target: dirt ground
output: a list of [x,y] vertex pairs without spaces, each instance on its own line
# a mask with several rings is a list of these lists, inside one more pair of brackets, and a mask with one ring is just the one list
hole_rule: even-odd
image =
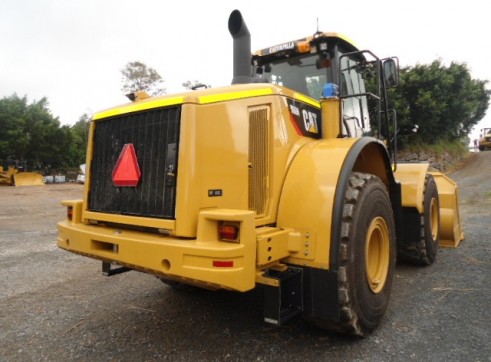
[[364,339],[351,339],[320,330],[299,319],[284,327],[273,327],[263,323],[261,295],[259,291],[242,294],[237,293],[201,291],[192,288],[172,289],[150,275],[134,272],[108,277],[102,276],[100,262],[59,250],[56,246],[56,223],[65,217],[65,209],[59,205],[61,199],[82,198],[83,186],[74,184],[0,188],[0,361],[58,361],[65,360],[88,361],[110,360],[133,361],[137,360],[208,361],[300,361],[328,360],[345,361],[491,361],[491,275],[490,271],[491,219],[491,152],[471,154],[464,167],[449,175],[459,183],[461,195],[461,211],[466,238],[458,249],[440,249],[436,264],[428,267],[397,266],[389,308],[383,322],[373,334]]

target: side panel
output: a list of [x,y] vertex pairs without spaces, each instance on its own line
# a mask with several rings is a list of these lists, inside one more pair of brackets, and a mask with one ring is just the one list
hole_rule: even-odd
[[423,205],[423,196],[425,177],[428,170],[429,164],[425,163],[398,163],[395,175],[396,179],[401,182],[402,188],[402,203],[403,207],[413,207],[417,209],[420,214],[424,212]]
[[294,254],[286,261],[290,263],[328,269],[329,265],[329,260],[331,233],[331,221],[333,217],[333,206],[337,182],[347,154],[357,139],[330,139],[310,142],[302,147],[291,164],[283,187],[278,212],[277,226],[285,228],[292,228],[301,233],[304,246],[301,253]]
[[348,179],[352,171],[371,173],[380,177],[387,186],[391,195],[395,195],[391,189],[395,184],[386,153],[382,145],[376,140],[369,138],[360,139],[333,139],[310,142],[299,151],[289,169],[282,192],[279,206],[277,227],[292,228],[301,233],[302,242],[303,246],[298,253],[292,255],[287,261],[292,264],[307,265],[315,268],[336,269],[337,263],[337,246],[341,229],[341,221],[344,204],[344,196]]
[[247,210],[248,200],[247,190],[248,172],[248,113],[245,103],[231,111],[229,107],[231,102],[197,106],[192,104],[183,106],[179,158],[179,173],[177,177],[176,226],[175,235],[195,238],[198,220],[197,216],[200,210],[219,208],[230,208]]
[[422,216],[424,212],[424,207],[423,203],[425,179],[429,164],[427,163],[398,163],[395,176],[401,185],[402,193],[402,216],[403,220],[402,227],[402,234],[397,239],[397,244],[402,248],[404,243],[420,240],[425,236],[422,233]]
[[226,208],[252,210],[256,212],[256,226],[275,224],[277,218],[278,202],[288,168],[300,148],[313,139],[299,135],[291,118],[287,96],[274,94],[269,96],[254,97],[206,104],[184,104],[182,108],[179,159],[179,173],[177,177],[176,226],[175,236],[196,237],[197,214],[201,209]]

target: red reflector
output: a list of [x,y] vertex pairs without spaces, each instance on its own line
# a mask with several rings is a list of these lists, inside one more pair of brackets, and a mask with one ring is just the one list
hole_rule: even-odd
[[213,263],[213,267],[233,267],[234,265],[234,261],[232,260],[228,261],[214,260]]
[[135,149],[133,144],[129,143],[124,145],[112,173],[112,178],[114,186],[137,186],[141,176],[140,170],[136,155]]
[[68,206],[67,209],[67,218],[70,222],[73,218],[73,208],[72,206]]
[[233,225],[219,225],[218,231],[220,240],[233,240],[231,241],[237,240],[238,236],[238,227]]

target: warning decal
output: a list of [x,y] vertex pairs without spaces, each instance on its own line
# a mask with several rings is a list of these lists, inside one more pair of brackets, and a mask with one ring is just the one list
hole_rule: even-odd
[[298,134],[304,136],[317,139],[321,138],[322,133],[321,130],[321,113],[319,109],[299,101],[292,99],[288,98],[287,100],[291,119],[294,126]]

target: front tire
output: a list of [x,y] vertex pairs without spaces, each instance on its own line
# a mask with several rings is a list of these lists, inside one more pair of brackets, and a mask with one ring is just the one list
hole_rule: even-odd
[[398,252],[399,260],[417,265],[429,266],[435,262],[437,255],[440,233],[440,224],[439,201],[437,186],[432,175],[427,174],[425,180],[423,200],[423,215],[421,215],[421,240],[405,241],[400,247]]
[[345,197],[339,254],[338,286],[340,317],[338,322],[319,321],[319,325],[342,333],[363,336],[375,329],[383,318],[389,301],[395,263],[396,249],[396,242],[393,212],[389,197],[385,186],[379,178],[374,175],[356,172],[351,175]]

